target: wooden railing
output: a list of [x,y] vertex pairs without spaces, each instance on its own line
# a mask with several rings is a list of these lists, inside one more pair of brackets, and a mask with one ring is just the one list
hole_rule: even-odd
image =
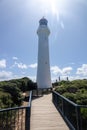
[[31,110],[31,106],[32,94],[32,90],[30,93],[28,106],[24,107],[20,107],[10,108],[0,110],[0,130],[30,130],[30,122]]
[[65,120],[69,126],[70,128],[70,130],[87,130],[87,105],[78,105],[74,103],[68,99],[64,97],[58,93],[54,91],[52,93],[52,99],[54,104]]

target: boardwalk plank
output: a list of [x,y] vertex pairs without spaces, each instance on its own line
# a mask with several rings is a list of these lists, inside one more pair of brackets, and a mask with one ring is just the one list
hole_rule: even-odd
[[52,102],[52,95],[50,94],[46,95],[43,95],[45,96],[36,99],[32,101],[31,117],[31,130],[69,130],[69,129],[63,119],[59,113],[56,109]]

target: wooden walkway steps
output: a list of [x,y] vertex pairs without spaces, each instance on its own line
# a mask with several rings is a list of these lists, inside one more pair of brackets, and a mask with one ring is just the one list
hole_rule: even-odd
[[31,123],[30,130],[69,130],[69,128],[68,127],[59,113],[56,109],[53,103],[52,102],[52,95],[50,94],[46,95],[42,96],[44,97],[39,97],[35,99],[32,101],[31,116],[31,120],[30,125]]

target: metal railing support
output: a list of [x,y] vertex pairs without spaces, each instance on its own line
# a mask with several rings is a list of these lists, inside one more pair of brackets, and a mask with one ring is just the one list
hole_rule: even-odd
[[87,110],[87,105],[80,105],[76,104],[68,99],[61,95],[55,91],[52,91],[52,100],[54,104],[65,120],[68,125],[69,125],[70,129],[71,130],[87,130],[87,122],[86,124],[87,117],[84,121],[84,118],[82,114],[82,110],[85,110],[83,109]]
[[81,128],[81,124],[80,120],[81,116],[79,115],[81,115],[80,110],[80,108],[77,104],[76,108],[76,112],[77,122],[77,130],[83,130]]
[[23,130],[30,130],[30,123],[31,109],[32,94],[32,92],[31,90],[29,97],[30,95],[28,106],[26,106],[22,107],[24,106],[12,108],[2,109],[0,111],[0,130],[3,129],[8,129],[6,130],[11,129],[15,129],[13,130],[17,129],[20,130],[18,129]]
[[30,130],[30,107],[26,107],[26,111],[25,118],[25,130]]

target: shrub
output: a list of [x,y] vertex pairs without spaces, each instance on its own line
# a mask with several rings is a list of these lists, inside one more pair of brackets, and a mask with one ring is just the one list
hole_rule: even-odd
[[13,105],[13,103],[12,98],[10,94],[6,92],[6,93],[0,91],[0,108],[6,108],[14,106]]
[[57,87],[55,90],[59,93],[63,95],[74,102],[81,105],[87,105],[87,80],[76,80],[72,81],[71,82],[69,81],[61,81],[61,86]]
[[67,92],[63,94],[63,96],[74,102],[76,101],[76,97],[75,99],[76,95],[77,94]]

